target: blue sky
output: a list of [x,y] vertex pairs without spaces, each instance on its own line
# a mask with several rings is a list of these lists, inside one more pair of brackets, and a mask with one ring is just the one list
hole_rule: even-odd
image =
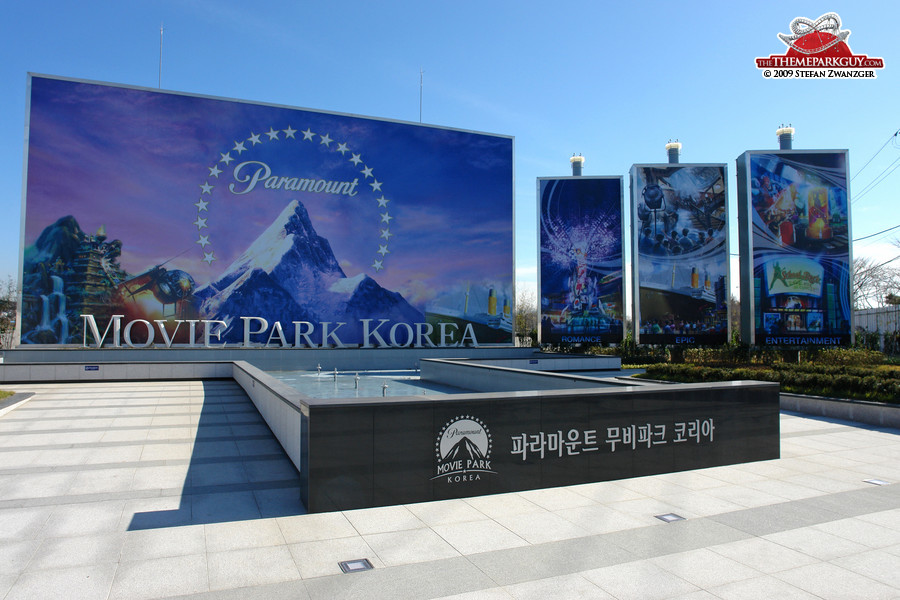
[[[537,259],[536,177],[570,175],[569,158],[575,152],[586,156],[584,175],[624,175],[633,163],[665,162],[664,143],[677,137],[684,145],[682,162],[726,162],[730,181],[734,185],[734,159],[745,150],[777,148],[775,129],[784,122],[797,128],[794,148],[845,148],[850,150],[852,238],[860,238],[900,224],[897,202],[900,172],[894,172],[857,201],[856,194],[900,157],[900,142],[887,144],[860,173],[861,168],[899,128],[900,66],[894,2],[791,2],[773,3],[638,2],[619,6],[596,2],[560,4],[522,0],[514,2],[270,2],[252,3],[226,1],[73,2],[36,0],[29,3],[6,3],[0,30],[4,60],[0,65],[0,175],[7,184],[0,193],[0,279],[18,270],[27,72],[151,87],[159,84],[159,24],[164,26],[161,85],[164,89],[416,122],[420,111],[420,70],[424,70],[423,123],[515,136],[516,279],[526,285],[535,280]],[[853,53],[884,57],[886,67],[874,81],[764,80],[752,59],[786,51],[776,34],[788,32],[791,20],[800,15],[814,19],[827,11],[840,14]],[[854,254],[887,260],[900,254],[890,243],[900,229],[854,244]]]

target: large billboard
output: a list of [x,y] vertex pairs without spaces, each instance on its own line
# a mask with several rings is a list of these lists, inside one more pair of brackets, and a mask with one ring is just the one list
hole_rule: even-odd
[[22,248],[21,343],[131,346],[216,345],[419,347],[512,342],[513,254],[513,139],[509,137],[286,107],[41,76],[30,76]]
[[632,166],[631,173],[632,240],[635,339],[640,343],[677,345],[696,344],[723,344],[728,337],[728,265],[727,172],[724,164],[653,164]]
[[850,220],[848,196],[848,157],[846,151],[783,150],[779,151],[747,151],[737,159],[739,190],[739,226],[741,241],[741,283],[742,337],[750,343],[762,346],[846,346],[852,343]]
[[538,224],[540,237],[539,260],[540,325],[539,336],[541,343],[578,343],[597,344],[621,341],[623,336],[624,301],[623,294],[623,177],[562,177],[564,178],[538,178]]

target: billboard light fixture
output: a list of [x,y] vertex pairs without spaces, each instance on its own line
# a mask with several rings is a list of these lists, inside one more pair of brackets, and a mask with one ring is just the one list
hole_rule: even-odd
[[372,570],[374,567],[368,559],[364,558],[360,559],[356,559],[338,562],[343,573],[351,573],[363,571]]
[[685,518],[681,516],[674,513],[668,513],[660,515],[657,515],[654,517],[666,523],[670,523],[685,520]]
[[863,482],[879,486],[889,485],[889,482],[883,480],[877,479],[865,479],[867,480],[863,480]]

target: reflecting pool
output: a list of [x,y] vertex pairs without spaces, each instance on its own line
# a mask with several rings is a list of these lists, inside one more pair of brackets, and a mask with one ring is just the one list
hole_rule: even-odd
[[269,375],[296,389],[308,397],[320,399],[358,398],[453,394],[473,391],[460,388],[421,380],[417,370],[328,371],[323,369],[322,371],[270,371]]

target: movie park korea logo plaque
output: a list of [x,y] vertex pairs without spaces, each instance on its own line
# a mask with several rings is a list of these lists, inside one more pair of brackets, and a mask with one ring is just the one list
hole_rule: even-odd
[[836,79],[853,78],[876,79],[878,70],[884,68],[883,58],[852,53],[847,43],[847,39],[851,33],[849,29],[841,29],[842,24],[839,16],[835,13],[827,13],[814,20],[803,17],[797,17],[789,24],[790,34],[778,33],[777,36],[788,48],[785,54],[756,58],[756,65],[766,79],[783,78],[819,78]]
[[436,474],[431,480],[445,479],[446,483],[452,484],[477,481],[481,480],[481,476],[487,474],[496,474],[491,467],[492,435],[481,420],[473,416],[466,415],[453,418],[444,425],[437,437],[435,448],[437,461],[436,466]]

